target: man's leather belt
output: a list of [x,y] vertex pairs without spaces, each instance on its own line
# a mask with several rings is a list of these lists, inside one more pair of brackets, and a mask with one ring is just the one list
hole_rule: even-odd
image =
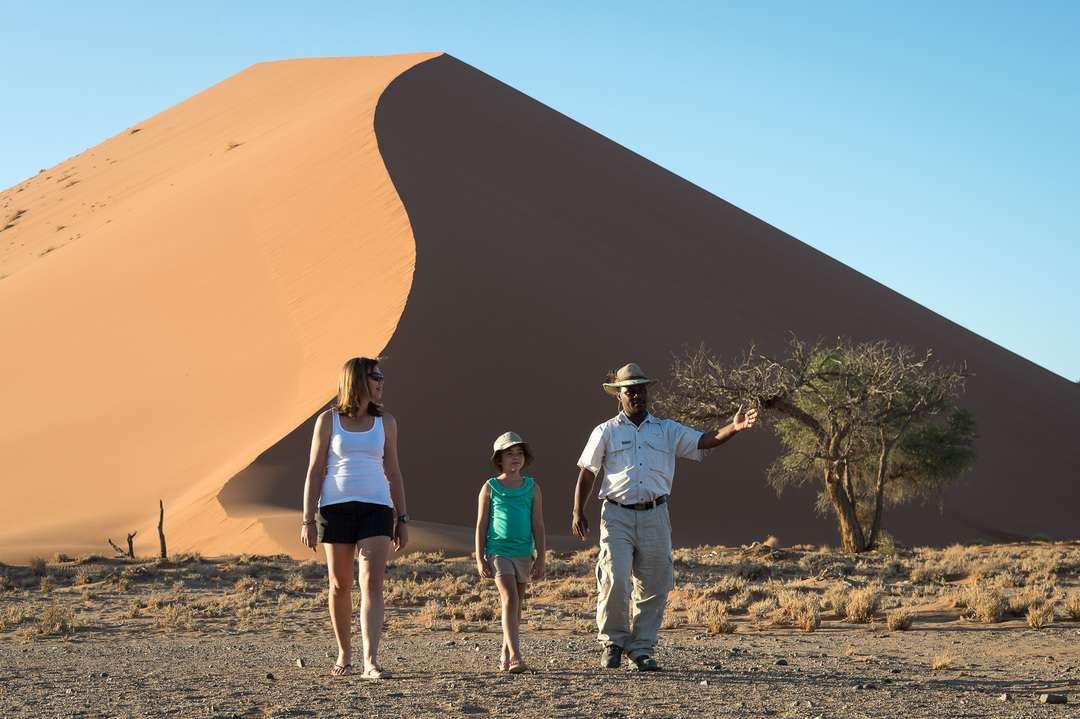
[[651,501],[634,504],[623,504],[605,497],[605,501],[624,508],[635,510],[649,510],[666,503],[668,499],[668,495],[663,495]]

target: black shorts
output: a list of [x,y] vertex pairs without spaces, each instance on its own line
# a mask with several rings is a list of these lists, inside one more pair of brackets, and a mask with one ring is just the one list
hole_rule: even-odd
[[354,544],[360,540],[376,536],[393,537],[394,521],[394,513],[391,507],[379,504],[353,501],[321,506],[316,515],[319,542],[337,544]]

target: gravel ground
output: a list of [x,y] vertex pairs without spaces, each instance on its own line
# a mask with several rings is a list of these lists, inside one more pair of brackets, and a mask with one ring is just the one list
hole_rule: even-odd
[[[102,629],[89,636],[35,639],[32,643],[0,638],[0,715],[7,717],[405,717],[479,715],[533,717],[762,717],[1080,717],[1080,631],[1073,622],[1036,631],[1000,625],[995,627],[947,626],[892,633],[872,628],[824,628],[811,634],[785,630],[713,636],[682,630],[665,631],[658,656],[665,670],[651,674],[599,669],[597,644],[583,637],[555,630],[525,632],[524,652],[534,671],[515,677],[494,672],[500,639],[495,631],[463,633],[412,630],[387,636],[380,659],[394,677],[375,682],[356,677],[332,678],[326,675],[333,655],[328,631],[294,629],[201,636],[193,632],[158,633]],[[955,657],[953,669],[930,671],[931,659],[945,652]],[[1066,695],[1071,704],[1043,705],[1037,698],[1047,691]]]

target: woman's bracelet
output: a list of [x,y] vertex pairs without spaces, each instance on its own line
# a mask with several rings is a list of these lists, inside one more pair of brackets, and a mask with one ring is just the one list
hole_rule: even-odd
[[313,519],[309,520],[304,520],[302,523],[303,526],[308,526],[317,524],[315,523],[317,522]]

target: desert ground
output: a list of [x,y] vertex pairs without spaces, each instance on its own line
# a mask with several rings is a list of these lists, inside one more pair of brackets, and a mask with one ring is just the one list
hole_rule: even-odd
[[[676,549],[676,581],[657,654],[664,670],[654,674],[599,669],[593,622],[595,550],[549,556],[547,578],[531,587],[524,614],[523,647],[531,672],[515,677],[496,671],[500,639],[495,586],[477,580],[472,560],[418,552],[393,558],[386,583],[387,631],[379,659],[394,676],[381,681],[327,676],[335,654],[326,606],[326,569],[320,562],[251,555],[211,558],[190,554],[161,559],[58,556],[0,570],[0,716],[150,717],[431,716],[795,717],[962,716],[1080,717],[1080,542],[888,549],[855,557],[812,546],[780,547],[773,538],[749,546]],[[1065,698],[1065,704],[1043,703],[1042,694]]]

